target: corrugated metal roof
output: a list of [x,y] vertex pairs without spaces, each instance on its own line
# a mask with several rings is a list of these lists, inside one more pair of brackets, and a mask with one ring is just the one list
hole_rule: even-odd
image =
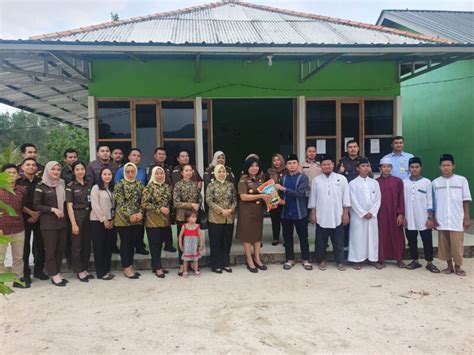
[[460,43],[474,43],[474,12],[470,11],[449,11],[427,10],[410,10],[383,10],[377,22],[378,25],[390,26],[391,21],[418,32],[430,36],[443,38]]
[[51,34],[32,37],[32,39],[51,40],[59,40],[63,42],[106,42],[129,43],[166,43],[179,45],[188,44],[222,44],[226,45],[245,44],[303,45],[314,44],[342,45],[363,44],[377,44],[392,45],[430,43],[434,40],[426,36],[411,34],[398,30],[311,14],[307,14],[236,1],[226,1],[181,10],[114,22]]

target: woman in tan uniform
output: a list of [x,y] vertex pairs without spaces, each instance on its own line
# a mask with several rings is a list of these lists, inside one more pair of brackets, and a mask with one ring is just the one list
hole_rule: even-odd
[[[247,260],[247,267],[250,272],[254,273],[258,272],[258,269],[263,270],[267,269],[260,259],[260,244],[262,239],[265,204],[264,202],[271,199],[271,195],[260,194],[257,189],[260,185],[264,183],[264,179],[261,173],[261,166],[258,159],[251,157],[245,161],[242,175],[238,185],[239,203],[237,229],[237,239],[244,243],[244,248]],[[253,243],[254,254],[252,257],[251,247]]]

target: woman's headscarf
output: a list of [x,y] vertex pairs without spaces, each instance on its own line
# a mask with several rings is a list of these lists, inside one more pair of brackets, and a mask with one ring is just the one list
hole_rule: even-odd
[[[220,164],[219,164],[217,165],[216,165],[214,170],[214,174],[216,181],[221,182],[219,183],[224,183],[226,181],[227,175],[227,171],[224,165]],[[224,169],[225,173],[224,179],[220,180],[219,177],[219,171],[220,169]]]
[[[271,175],[280,173],[281,172],[286,169],[285,164],[286,164],[285,161],[284,157],[282,155],[278,153],[277,153],[272,156],[272,164],[271,168],[268,169],[268,171]],[[274,167],[273,162],[275,157],[277,157],[279,158],[281,163],[279,168]]]
[[56,161],[49,161],[46,165],[42,177],[42,181],[45,185],[55,189],[56,193],[58,208],[59,209],[64,212],[65,192],[65,184],[64,180],[60,178],[56,178],[51,175],[51,171],[53,167],[57,165],[62,166]]
[[[161,185],[165,183],[166,178],[166,174],[164,169],[160,166],[155,166],[152,170],[149,182],[148,181],[148,185],[153,184]],[[161,181],[157,181],[156,178],[156,173],[159,169],[160,170],[163,172],[163,180]]]
[[220,155],[224,155],[225,158],[225,154],[221,151],[216,151],[214,154],[213,159],[211,163],[212,166],[216,167],[218,164],[217,160]]
[[[137,175],[138,171],[137,167],[134,163],[130,162],[129,162],[124,165],[123,172],[124,179],[128,182],[135,182],[136,180]],[[130,180],[127,176],[126,171],[129,166],[133,167],[134,171],[135,169],[135,174],[134,178]]]

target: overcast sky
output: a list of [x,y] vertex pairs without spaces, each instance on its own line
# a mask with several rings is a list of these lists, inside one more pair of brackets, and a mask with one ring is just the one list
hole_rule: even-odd
[[[76,28],[109,21],[111,12],[118,13],[120,19],[150,14],[213,2],[213,0],[204,1],[196,0],[91,0],[58,0],[52,1],[30,0],[0,0],[0,39],[26,39],[30,36]],[[375,23],[382,9],[428,9],[473,11],[474,0],[313,0],[250,0],[249,2],[298,11],[319,14],[370,23]],[[0,104],[0,113],[8,107]]]

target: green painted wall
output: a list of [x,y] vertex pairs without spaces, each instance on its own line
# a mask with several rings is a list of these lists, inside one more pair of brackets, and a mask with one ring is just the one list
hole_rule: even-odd
[[[424,169],[426,177],[433,178],[439,175],[438,160],[440,153],[451,153],[455,156],[456,164],[456,172],[468,178],[472,192],[474,192],[474,59],[455,63],[402,83],[403,117],[403,134],[406,140],[406,150],[421,157],[424,162]],[[471,208],[471,216],[474,212],[474,208]]]
[[270,68],[265,59],[252,64],[245,64],[244,60],[201,60],[200,81],[195,82],[195,63],[189,60],[157,60],[143,63],[135,60],[101,60],[93,62],[93,82],[89,87],[90,95],[98,97],[127,96],[164,97],[193,97],[197,96],[208,97],[295,97],[300,95],[311,96],[399,96],[400,87],[397,81],[397,64],[392,62],[378,62],[349,64],[339,62],[333,63],[304,83],[300,83],[300,66],[298,61],[281,60],[277,57]]

